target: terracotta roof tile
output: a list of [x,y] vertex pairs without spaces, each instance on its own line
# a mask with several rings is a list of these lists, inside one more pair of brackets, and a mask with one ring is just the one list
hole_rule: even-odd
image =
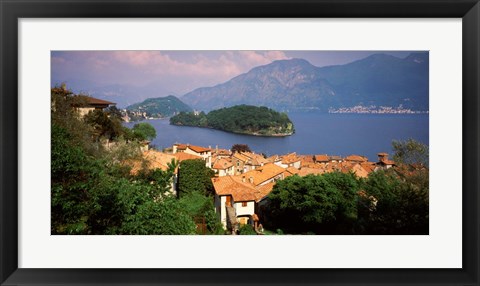
[[181,162],[185,160],[200,159],[204,160],[203,159],[202,157],[195,155],[182,152],[179,152],[172,155],[180,162]]
[[176,144],[173,144],[177,146],[177,150],[186,150],[187,146],[187,144],[183,144],[175,143]]
[[351,155],[349,156],[348,156],[344,159],[347,161],[364,162],[368,161],[368,159],[366,157],[358,155]]
[[243,152],[240,154],[251,159],[250,160],[249,163],[251,163],[253,165],[260,166],[265,164],[269,162],[269,161],[266,160],[262,155],[249,152]]
[[318,175],[326,173],[325,172],[324,170],[317,168],[313,168],[303,167],[298,171],[297,175],[300,176],[314,175]]
[[116,105],[116,103],[100,99],[88,96],[82,95],[78,95],[79,98],[85,99],[86,103],[92,105]]
[[237,152],[235,152],[232,157],[233,157],[243,162],[247,162],[249,159],[249,158]]
[[251,177],[254,185],[259,185],[270,179],[282,174],[285,172],[285,169],[276,165],[272,163],[269,163],[265,165],[249,171],[241,175],[249,181]]
[[222,158],[221,159],[217,159],[214,164],[212,168],[214,169],[223,170],[227,169],[234,166],[233,165],[233,164],[227,160]]
[[207,148],[199,146],[191,145],[187,145],[187,147],[197,153],[199,153],[208,152],[212,150],[209,148]]
[[286,171],[292,174],[297,174],[299,173],[299,169],[298,169],[294,167],[289,167],[285,169],[287,170]]
[[257,202],[261,200],[267,196],[272,191],[275,184],[275,182],[272,182],[258,187],[257,190],[257,191],[255,194],[255,199]]
[[281,158],[277,155],[273,155],[265,159],[267,160],[267,161],[272,163],[276,162],[281,161]]
[[218,177],[212,178],[212,183],[213,183],[216,194],[220,196],[225,195],[232,195],[234,202],[243,201],[254,201],[256,197],[255,195],[257,191],[256,191],[255,187],[247,183],[243,183],[240,178],[238,181],[238,176],[226,176],[222,177]]
[[127,162],[126,164],[132,166],[131,173],[136,174],[144,167],[150,170],[157,169],[166,170],[168,169],[168,165],[171,161],[175,159],[175,156],[168,154],[163,153],[155,150],[149,150],[142,154],[144,161],[138,160]]
[[329,162],[330,160],[330,156],[329,156],[325,154],[321,155],[315,155],[315,157],[314,157],[316,162]]
[[288,154],[283,156],[282,159],[282,163],[285,164],[289,164],[297,162],[301,160],[296,154],[295,152]]

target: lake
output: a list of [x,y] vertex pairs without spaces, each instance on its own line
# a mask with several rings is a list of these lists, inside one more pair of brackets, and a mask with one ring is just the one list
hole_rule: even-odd
[[[372,161],[376,161],[378,152],[386,152],[392,155],[391,140],[405,140],[411,138],[428,145],[429,141],[429,114],[337,114],[303,113],[292,113],[288,115],[295,126],[295,134],[287,137],[262,137],[234,134],[216,130],[183,126],[174,126],[169,124],[169,119],[149,120],[143,121],[154,125],[158,136],[151,142],[159,149],[170,147],[175,143],[188,143],[194,145],[216,147],[230,149],[233,144],[246,144],[255,152],[269,155],[296,152],[300,154],[322,154],[346,156],[354,154],[367,156]],[[131,128],[136,122],[124,123]]]

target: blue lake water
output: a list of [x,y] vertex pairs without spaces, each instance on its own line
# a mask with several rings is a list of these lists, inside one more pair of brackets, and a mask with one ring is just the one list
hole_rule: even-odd
[[[228,149],[234,144],[247,144],[253,151],[269,155],[293,152],[300,154],[324,154],[346,156],[353,154],[363,155],[374,161],[377,157],[376,153],[383,152],[392,153],[391,140],[405,140],[411,138],[428,145],[429,141],[429,114],[330,114],[308,113],[293,113],[288,116],[293,121],[296,131],[294,135],[286,137],[261,137],[235,134],[211,129],[170,125],[168,119],[154,120],[145,120],[155,127],[158,136],[151,142],[159,149],[171,146],[175,143],[187,143],[206,147],[210,146]],[[136,122],[124,123],[129,127],[133,126]]]

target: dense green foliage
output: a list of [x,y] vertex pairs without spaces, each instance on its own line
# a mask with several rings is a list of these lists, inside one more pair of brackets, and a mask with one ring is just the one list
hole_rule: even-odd
[[270,229],[280,228],[289,233],[305,233],[311,231],[319,234],[338,233],[350,232],[352,221],[356,219],[356,194],[360,186],[358,181],[353,174],[334,173],[331,173],[320,176],[311,175],[304,177],[292,176],[278,182],[268,197],[270,201],[269,213],[271,217],[273,228],[270,225]]
[[396,170],[379,171],[371,173],[368,179],[360,179],[351,174],[345,174],[336,172],[322,175],[311,175],[304,177],[292,176],[278,182],[268,197],[268,202],[264,210],[268,215],[264,224],[269,229],[281,229],[287,233],[344,234],[429,234],[429,207],[428,170],[411,169],[404,166]]
[[207,229],[207,234],[224,234],[224,229],[217,217],[215,210],[212,196],[207,196],[201,193],[193,191],[182,196],[179,201],[182,206],[183,210],[187,212],[192,218],[199,221],[204,217]]
[[240,226],[239,230],[239,234],[242,235],[255,235],[257,234],[254,229],[252,225],[246,224],[241,226]]
[[181,113],[170,118],[170,123],[176,125],[182,125],[212,128],[225,131],[236,133],[267,136],[274,136],[291,135],[294,131],[293,124],[285,113],[280,113],[266,107],[260,107],[243,105],[236,106],[214,110],[206,114],[202,112],[198,114],[181,112]]
[[428,167],[429,165],[429,147],[426,145],[412,139],[410,139],[403,141],[393,141],[392,145],[394,152],[393,160],[399,164],[419,164]]
[[101,138],[105,138],[110,140],[114,140],[123,135],[123,128],[120,120],[113,119],[105,112],[101,110],[95,110],[90,112],[86,115],[84,119],[88,125],[92,126],[94,130],[94,135],[97,140]]
[[153,140],[156,136],[156,131],[154,127],[149,123],[145,122],[141,122],[134,125],[132,129],[134,137],[139,139],[142,140]]
[[192,160],[185,160],[180,163],[178,183],[178,189],[180,198],[186,194],[190,194],[195,192],[207,196],[214,195],[214,190],[213,185],[211,179],[215,174],[213,170],[206,167],[205,162],[201,159],[196,159]]
[[126,109],[131,112],[146,113],[146,117],[161,118],[171,116],[177,113],[182,112],[189,112],[193,109],[187,105],[176,97],[171,95],[166,97],[150,98],[147,99],[142,102],[133,104],[127,107]]
[[[137,175],[130,175],[130,169],[121,163],[140,155],[136,142],[127,143],[119,140],[127,135],[125,128],[116,128],[118,118],[99,111],[92,112],[82,119],[75,110],[80,104],[77,97],[63,87],[52,88],[51,165],[51,234],[195,234],[195,223],[191,216],[177,199],[168,195],[175,167],[173,163],[167,171],[155,170],[143,170]],[[100,142],[105,139],[115,139],[117,148],[107,151]]]
[[[386,172],[380,171],[371,174],[365,186],[366,195],[362,199],[362,218],[361,225],[365,232],[369,234],[428,234],[429,220],[429,188],[428,171],[424,170],[417,170],[406,175],[401,172],[396,172],[389,170]],[[376,205],[372,205],[370,197],[374,197],[378,201]]]

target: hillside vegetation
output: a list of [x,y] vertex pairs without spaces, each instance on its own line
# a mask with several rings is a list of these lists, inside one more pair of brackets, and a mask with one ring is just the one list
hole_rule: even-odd
[[187,113],[183,112],[170,118],[170,124],[210,128],[236,133],[263,136],[287,136],[294,133],[294,128],[293,124],[286,114],[275,111],[266,107],[260,107],[245,105],[236,106],[214,110],[206,114],[204,112],[198,113]]
[[162,118],[171,116],[180,112],[188,112],[193,110],[190,107],[174,96],[171,95],[166,97],[150,98],[147,99],[142,102],[133,104],[126,108],[129,116],[132,120],[136,120],[148,118]]

